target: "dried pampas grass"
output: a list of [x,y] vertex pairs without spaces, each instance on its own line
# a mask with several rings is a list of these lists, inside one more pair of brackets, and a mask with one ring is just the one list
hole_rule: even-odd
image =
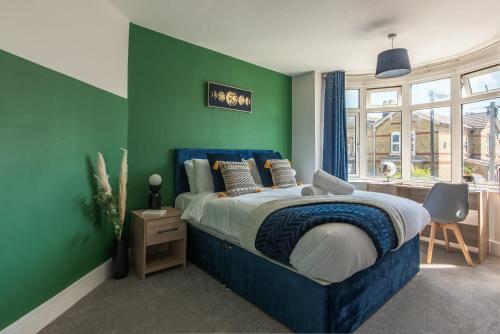
[[108,217],[109,221],[113,224],[116,237],[119,241],[121,239],[126,211],[126,203],[127,191],[126,187],[128,178],[128,154],[127,150],[122,148],[123,154],[120,167],[119,184],[119,194],[118,203],[112,195],[112,190],[110,185],[105,162],[103,155],[99,152],[97,155],[97,173],[96,177],[98,182],[98,193],[95,197],[102,210]]
[[128,154],[127,150],[122,148],[123,152],[122,160],[120,169],[119,184],[119,215],[121,224],[123,225],[125,217],[126,205],[127,191],[126,187],[128,178]]
[[98,172],[97,178],[99,182],[99,186],[104,190],[107,195],[111,196],[112,194],[111,186],[110,186],[106,169],[106,166],[105,161],[103,155],[99,152],[97,155],[97,174]]

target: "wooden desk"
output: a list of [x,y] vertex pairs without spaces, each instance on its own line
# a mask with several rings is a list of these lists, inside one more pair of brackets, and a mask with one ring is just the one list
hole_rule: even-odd
[[[478,254],[477,262],[482,263],[487,256],[489,251],[489,235],[488,212],[487,204],[488,202],[488,190],[470,188],[469,193],[469,213],[465,220],[459,223],[461,232],[470,252]],[[411,199],[422,204],[425,199],[432,186],[420,185],[414,185],[400,182],[398,183],[367,182],[367,190],[369,191],[385,193]],[[444,239],[441,228],[437,230],[435,243],[444,245]],[[421,240],[428,241],[430,232],[430,224],[421,233]],[[450,247],[459,248],[459,246],[455,236],[449,233]]]

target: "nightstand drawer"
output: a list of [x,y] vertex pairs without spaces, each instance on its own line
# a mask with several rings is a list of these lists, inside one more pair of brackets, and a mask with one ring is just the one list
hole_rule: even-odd
[[185,238],[186,228],[185,224],[176,218],[171,218],[169,219],[165,219],[153,221],[148,222],[147,235],[147,246],[166,242]]

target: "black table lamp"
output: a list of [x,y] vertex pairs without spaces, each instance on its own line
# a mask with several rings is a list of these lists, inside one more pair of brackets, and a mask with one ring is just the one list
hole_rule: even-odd
[[161,188],[161,184],[162,180],[161,176],[157,174],[150,175],[149,182],[150,193],[149,198],[149,209],[156,210],[162,209],[161,208],[161,195],[159,192]]

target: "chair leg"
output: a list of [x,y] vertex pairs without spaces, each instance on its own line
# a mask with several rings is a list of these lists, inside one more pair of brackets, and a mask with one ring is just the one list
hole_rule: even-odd
[[442,226],[442,227],[445,243],[446,250],[449,252],[450,251],[448,235],[447,234],[447,229],[445,225]]
[[427,262],[429,265],[432,261],[433,250],[435,235],[437,227],[437,223],[433,222],[432,222],[430,235],[429,240],[428,251],[427,258]]
[[473,267],[475,265],[474,264],[471,258],[468,250],[466,246],[459,228],[457,224],[453,224],[451,227],[459,243],[459,245],[466,260],[469,266]]

